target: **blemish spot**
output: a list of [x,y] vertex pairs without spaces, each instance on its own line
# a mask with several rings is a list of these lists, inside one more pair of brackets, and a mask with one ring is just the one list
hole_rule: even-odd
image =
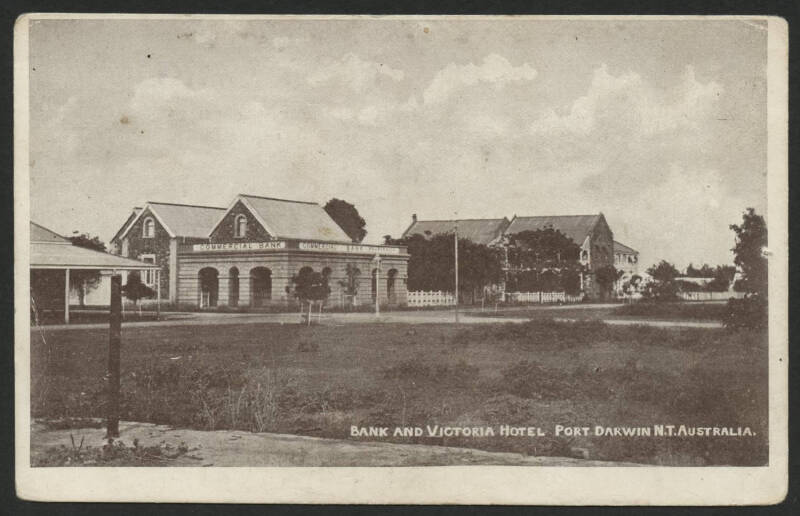
[[151,54],[147,54],[146,58],[147,57],[149,60],[151,58]]
[[429,34],[430,30],[428,27],[424,27],[423,32],[427,34],[428,32]]
[[140,130],[140,134],[144,134],[144,130]]
[[120,119],[120,123],[125,125],[129,124],[129,120],[127,116],[123,115]]

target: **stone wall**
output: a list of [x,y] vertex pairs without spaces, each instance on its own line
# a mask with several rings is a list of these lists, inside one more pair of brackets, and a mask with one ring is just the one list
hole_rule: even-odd
[[[242,201],[238,201],[214,230],[210,236],[210,242],[215,243],[221,243],[245,241],[247,242],[271,240],[271,236],[255,218],[251,212],[244,205]],[[234,227],[236,219],[238,215],[245,215],[247,222],[246,235],[243,237],[235,237]]]
[[[160,266],[161,299],[169,299],[170,271],[169,263],[170,251],[170,236],[157,219],[148,208],[129,230],[124,238],[128,241],[127,248],[128,252],[127,257],[139,260],[141,255],[148,254],[155,254],[156,264]],[[143,238],[143,224],[148,217],[152,217],[155,223],[154,238]]]

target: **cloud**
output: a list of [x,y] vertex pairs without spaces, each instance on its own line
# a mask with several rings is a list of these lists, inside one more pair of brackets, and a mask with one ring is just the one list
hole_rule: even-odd
[[530,81],[536,77],[537,71],[528,63],[515,67],[505,58],[496,54],[490,54],[484,58],[482,64],[478,65],[471,63],[464,65],[458,65],[451,63],[437,73],[423,94],[424,104],[432,104],[446,101],[455,90],[481,83],[489,84],[499,89],[511,82]]
[[387,77],[395,81],[402,81],[405,75],[402,70],[392,68],[387,64],[363,60],[353,53],[348,53],[340,59],[320,68],[308,76],[307,81],[313,86],[319,86],[334,81],[339,81],[349,86],[353,91],[362,92],[371,86],[375,86],[378,81],[382,76]]
[[552,109],[532,123],[530,128],[533,133],[559,133],[588,134],[595,130],[603,130],[602,123],[611,123],[616,128],[623,129],[626,134],[636,130],[646,135],[688,128],[697,129],[707,115],[708,110],[723,92],[723,87],[714,81],[704,84],[697,81],[692,67],[687,67],[681,83],[674,91],[664,92],[648,84],[637,73],[627,72],[616,77],[608,73],[607,65],[603,65],[595,71],[587,94],[575,100],[565,115],[559,115]]
[[162,114],[182,102],[210,102],[214,100],[209,90],[193,90],[186,86],[180,79],[168,78],[151,78],[138,83],[134,88],[133,96],[130,102],[130,109],[135,113],[146,117]]

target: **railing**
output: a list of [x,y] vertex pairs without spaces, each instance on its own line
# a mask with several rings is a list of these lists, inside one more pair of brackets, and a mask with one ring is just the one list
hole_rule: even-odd
[[409,291],[407,294],[407,305],[411,307],[438,306],[455,306],[455,299],[452,293],[441,291]]
[[526,303],[577,303],[582,301],[583,296],[579,295],[569,295],[564,292],[506,292],[503,299],[507,302]]

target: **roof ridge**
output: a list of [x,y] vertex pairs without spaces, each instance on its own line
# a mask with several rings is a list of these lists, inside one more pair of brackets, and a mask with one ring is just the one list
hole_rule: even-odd
[[417,223],[422,222],[444,222],[467,221],[502,221],[507,217],[501,217],[499,218],[476,218],[454,219],[425,219],[423,220],[419,219],[416,221]]
[[562,218],[571,217],[599,217],[600,213],[596,213],[594,214],[586,214],[564,215],[517,215],[516,217],[517,219],[534,218],[554,218],[558,217]]
[[274,201],[294,203],[304,204],[315,205],[319,206],[319,203],[311,201],[304,201],[285,199],[270,197],[256,195],[250,194],[239,194],[240,197],[248,197],[266,200],[270,200]]
[[[169,202],[151,201],[147,201],[147,204],[152,204],[167,205],[187,207],[203,208],[208,209],[226,210],[226,208],[219,207],[213,206],[209,206],[190,204],[175,203]],[[133,209],[142,209],[136,207]]]

